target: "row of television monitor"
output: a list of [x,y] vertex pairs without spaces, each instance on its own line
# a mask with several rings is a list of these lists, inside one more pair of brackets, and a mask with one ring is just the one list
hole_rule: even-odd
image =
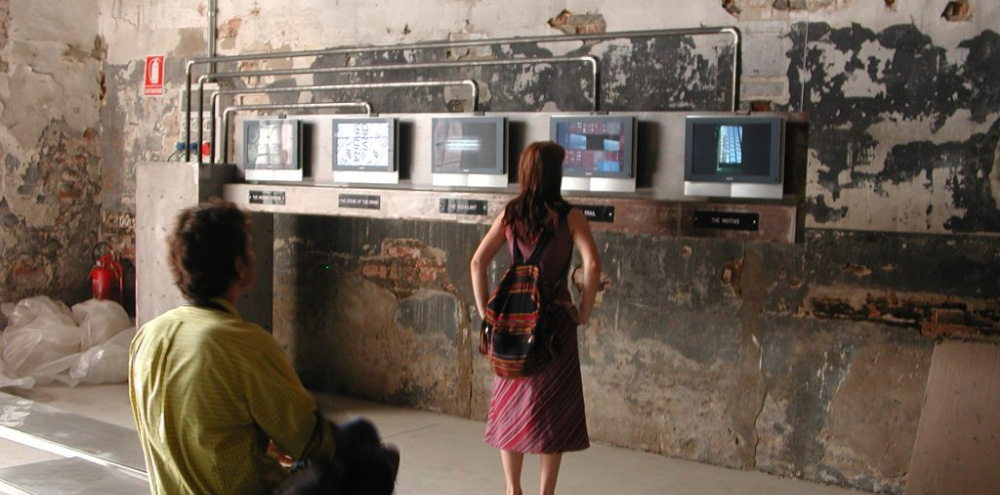
[[[781,184],[784,120],[777,116],[691,116],[686,119],[685,181],[735,183]],[[565,148],[566,154],[563,165],[564,176],[634,180],[637,139],[637,118],[625,115],[592,115],[588,116],[554,116],[550,118],[550,138]],[[471,174],[502,175],[507,173],[507,118],[500,116],[433,117],[431,173],[436,174]],[[363,118],[332,118],[333,171],[391,172],[397,170],[398,129],[396,118],[367,117]],[[246,119],[243,124],[244,147],[242,157],[244,170],[302,170],[302,121],[294,118],[280,119]]]

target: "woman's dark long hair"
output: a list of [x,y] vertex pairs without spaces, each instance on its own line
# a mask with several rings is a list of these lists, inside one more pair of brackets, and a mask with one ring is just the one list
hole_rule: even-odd
[[561,195],[562,165],[566,151],[557,143],[550,141],[541,141],[530,144],[521,155],[519,163],[518,178],[521,192],[505,206],[503,224],[513,228],[516,237],[526,242],[534,243],[543,232],[556,230],[559,210],[567,204]]

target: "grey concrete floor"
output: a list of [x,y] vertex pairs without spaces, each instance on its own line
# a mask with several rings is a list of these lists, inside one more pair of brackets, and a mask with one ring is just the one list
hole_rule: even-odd
[[[404,409],[352,399],[320,395],[317,403],[331,419],[340,420],[363,415],[376,423],[386,441],[394,443],[401,449],[401,466],[396,493],[400,495],[504,494],[504,484],[498,451],[482,443],[483,423],[434,413]],[[762,474],[728,469],[624,449],[595,445],[588,450],[564,455],[557,493],[569,495],[756,495],[842,495],[863,493],[844,489]],[[133,429],[126,385],[79,386],[74,388],[51,384],[28,391],[6,391],[61,409]],[[0,468],[58,458],[53,455],[0,439]],[[526,456],[523,483],[526,495],[537,493],[538,479],[537,456]]]

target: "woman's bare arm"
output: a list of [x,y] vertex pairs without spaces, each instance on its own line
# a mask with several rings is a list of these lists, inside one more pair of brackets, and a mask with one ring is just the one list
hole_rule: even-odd
[[480,243],[470,262],[470,271],[475,300],[480,317],[484,317],[489,295],[489,291],[487,275],[487,267],[505,242],[502,220],[504,215],[502,211],[494,221],[489,230]]
[[601,265],[596,245],[592,236],[588,220],[579,210],[574,208],[568,213],[568,223],[575,246],[578,250],[582,259],[583,279],[583,287],[580,305],[578,311],[579,317],[578,324],[585,324],[589,322],[590,315],[595,301],[597,292],[600,285]]

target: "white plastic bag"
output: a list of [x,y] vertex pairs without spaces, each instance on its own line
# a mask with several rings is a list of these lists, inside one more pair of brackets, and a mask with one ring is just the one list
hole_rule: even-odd
[[5,304],[3,309],[5,314],[8,318],[8,324],[5,330],[12,330],[29,324],[38,317],[44,315],[50,316],[59,320],[65,324],[76,324],[72,317],[72,313],[65,303],[59,301],[55,301],[48,297],[43,295],[20,300],[9,312],[7,310],[9,306]]
[[35,381],[33,377],[13,378],[6,375],[2,359],[0,361],[0,389],[11,387],[12,388],[19,388],[30,389],[35,385]]
[[118,383],[127,381],[129,348],[132,340],[137,330],[133,327],[120,332],[102,344],[93,347],[83,352],[70,370],[69,374],[72,381],[71,386],[81,382],[90,384],[111,383]]
[[86,351],[96,345],[102,344],[123,330],[131,326],[131,322],[124,308],[115,301],[91,299],[72,306],[72,314],[81,331],[81,350]]
[[69,308],[63,303],[43,295],[20,300],[8,314],[4,308],[8,318],[8,324],[3,333],[2,355],[7,376],[21,379],[18,386],[29,388],[36,382],[42,384],[50,382],[59,374],[65,374],[73,363],[80,350],[80,331]]
[[80,352],[80,330],[67,314],[37,314],[28,324],[16,326],[12,330],[9,325],[3,335],[3,358],[8,372],[18,377],[32,376],[40,383],[48,383],[54,375],[68,370],[72,362],[67,363],[66,358]]
[[36,296],[3,308],[9,323],[0,340],[0,388],[9,380],[11,385],[29,388],[35,384],[46,384],[57,380],[73,387],[80,382],[95,383],[121,382],[127,379],[128,349],[135,331],[125,309],[113,301],[89,300],[73,306],[72,310],[63,303],[54,301],[46,296]]

